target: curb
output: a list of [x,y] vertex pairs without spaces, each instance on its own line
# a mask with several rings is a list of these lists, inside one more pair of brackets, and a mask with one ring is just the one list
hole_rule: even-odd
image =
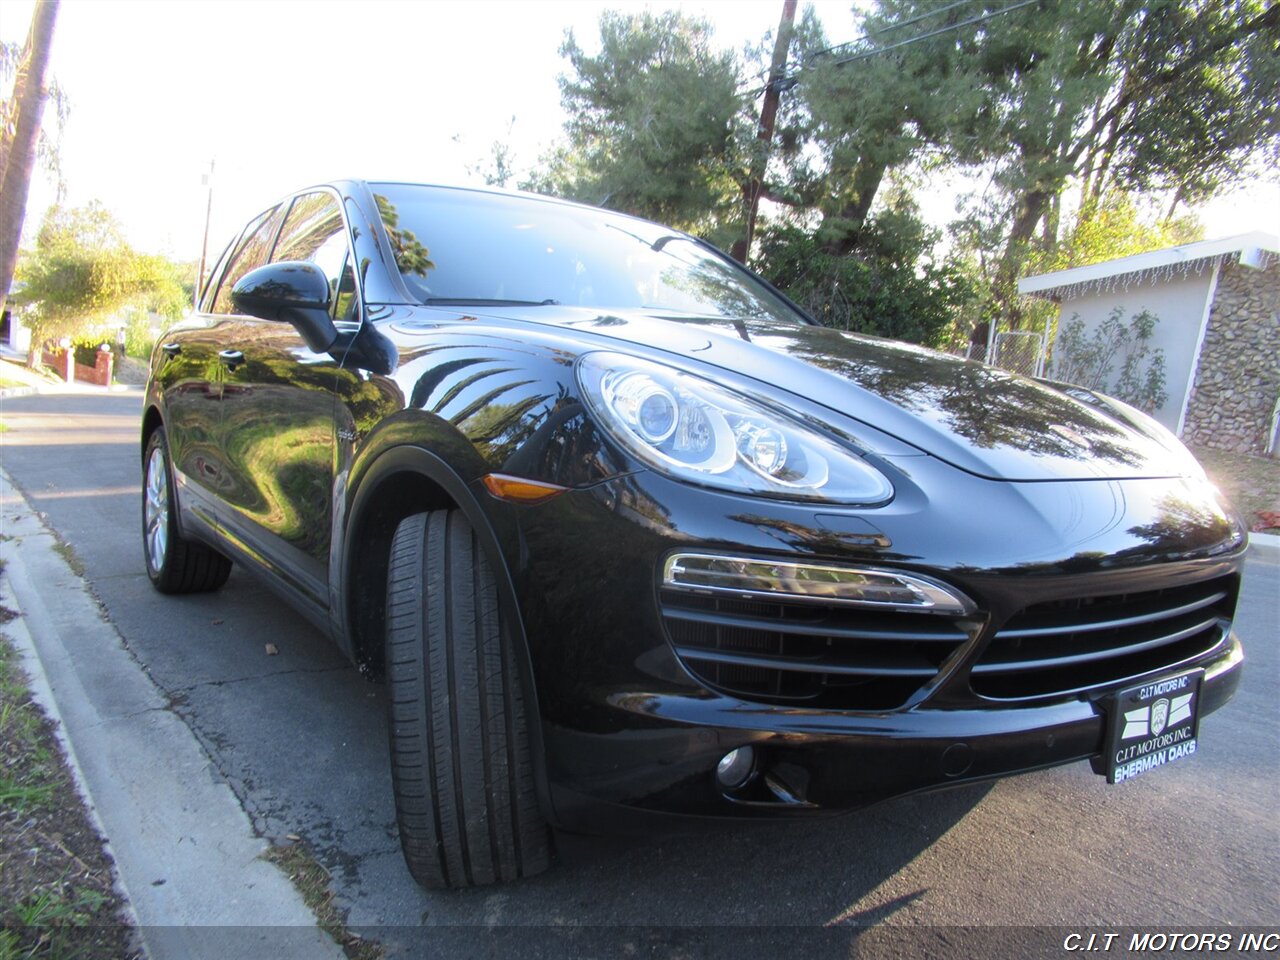
[[3,632],[12,642],[18,653],[19,665],[25,674],[31,697],[50,722],[53,734],[62,750],[64,761],[90,824],[101,839],[106,858],[112,863],[113,885],[124,904],[124,918],[136,931],[141,925],[120,876],[114,851],[87,787],[85,778],[72,744],[66,735],[66,728],[39,658],[38,652],[8,578],[4,577],[0,582],[0,602],[18,615],[4,625]]
[[5,536],[0,547],[5,563],[5,591],[20,617],[10,623],[35,694],[58,731],[72,774],[115,863],[117,880],[151,960],[221,960],[229,956],[270,956],[274,960],[341,960],[345,954],[319,926],[286,875],[260,857],[268,844],[253,832],[251,821],[192,733],[131,654],[117,630],[55,548],[56,540],[4,471],[0,469],[0,506]]
[[1280,559],[1280,535],[1256,532],[1250,532],[1249,537],[1249,552],[1273,562]]

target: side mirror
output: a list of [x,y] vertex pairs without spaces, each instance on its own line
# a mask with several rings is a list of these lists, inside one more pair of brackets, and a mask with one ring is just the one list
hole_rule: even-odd
[[312,351],[327,352],[337,338],[337,330],[330,317],[330,293],[327,277],[312,263],[301,261],[282,261],[261,266],[244,275],[234,285],[231,296],[235,309],[244,314],[271,321],[287,322],[296,328]]

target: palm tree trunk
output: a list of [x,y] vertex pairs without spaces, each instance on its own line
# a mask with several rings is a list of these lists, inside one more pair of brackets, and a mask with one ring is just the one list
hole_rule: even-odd
[[0,157],[0,314],[4,309],[15,268],[31,178],[35,163],[41,120],[48,93],[47,80],[51,46],[59,0],[37,0],[29,32],[15,79],[13,98],[15,112],[12,137]]

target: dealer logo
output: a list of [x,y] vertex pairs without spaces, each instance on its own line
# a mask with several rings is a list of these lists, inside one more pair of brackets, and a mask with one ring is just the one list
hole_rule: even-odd
[[1187,694],[1169,699],[1161,698],[1148,707],[1143,707],[1124,713],[1125,724],[1120,739],[1125,740],[1158,735],[1170,726],[1183,722],[1191,717],[1191,704],[1194,694]]
[[1151,707],[1150,730],[1153,736],[1162,733],[1168,722],[1170,710],[1170,704],[1168,699],[1162,698],[1153,703]]

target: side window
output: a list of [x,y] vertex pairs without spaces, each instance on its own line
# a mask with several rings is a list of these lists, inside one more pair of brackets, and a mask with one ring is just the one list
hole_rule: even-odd
[[263,213],[247,227],[239,246],[229,261],[229,265],[222,277],[219,288],[214,300],[212,312],[220,314],[235,313],[231,300],[231,291],[237,281],[251,270],[266,263],[272,241],[279,225],[281,208],[275,207]]
[[236,247],[239,237],[236,237],[229,243],[215,262],[212,269],[207,269],[205,276],[200,279],[202,285],[200,302],[200,310],[207,313],[211,311],[214,297],[214,283],[221,274],[225,265]]
[[327,192],[302,195],[293,201],[271,261],[308,261],[314,263],[325,275],[329,283],[332,314],[335,320],[358,320],[356,286],[346,229],[336,199]]

